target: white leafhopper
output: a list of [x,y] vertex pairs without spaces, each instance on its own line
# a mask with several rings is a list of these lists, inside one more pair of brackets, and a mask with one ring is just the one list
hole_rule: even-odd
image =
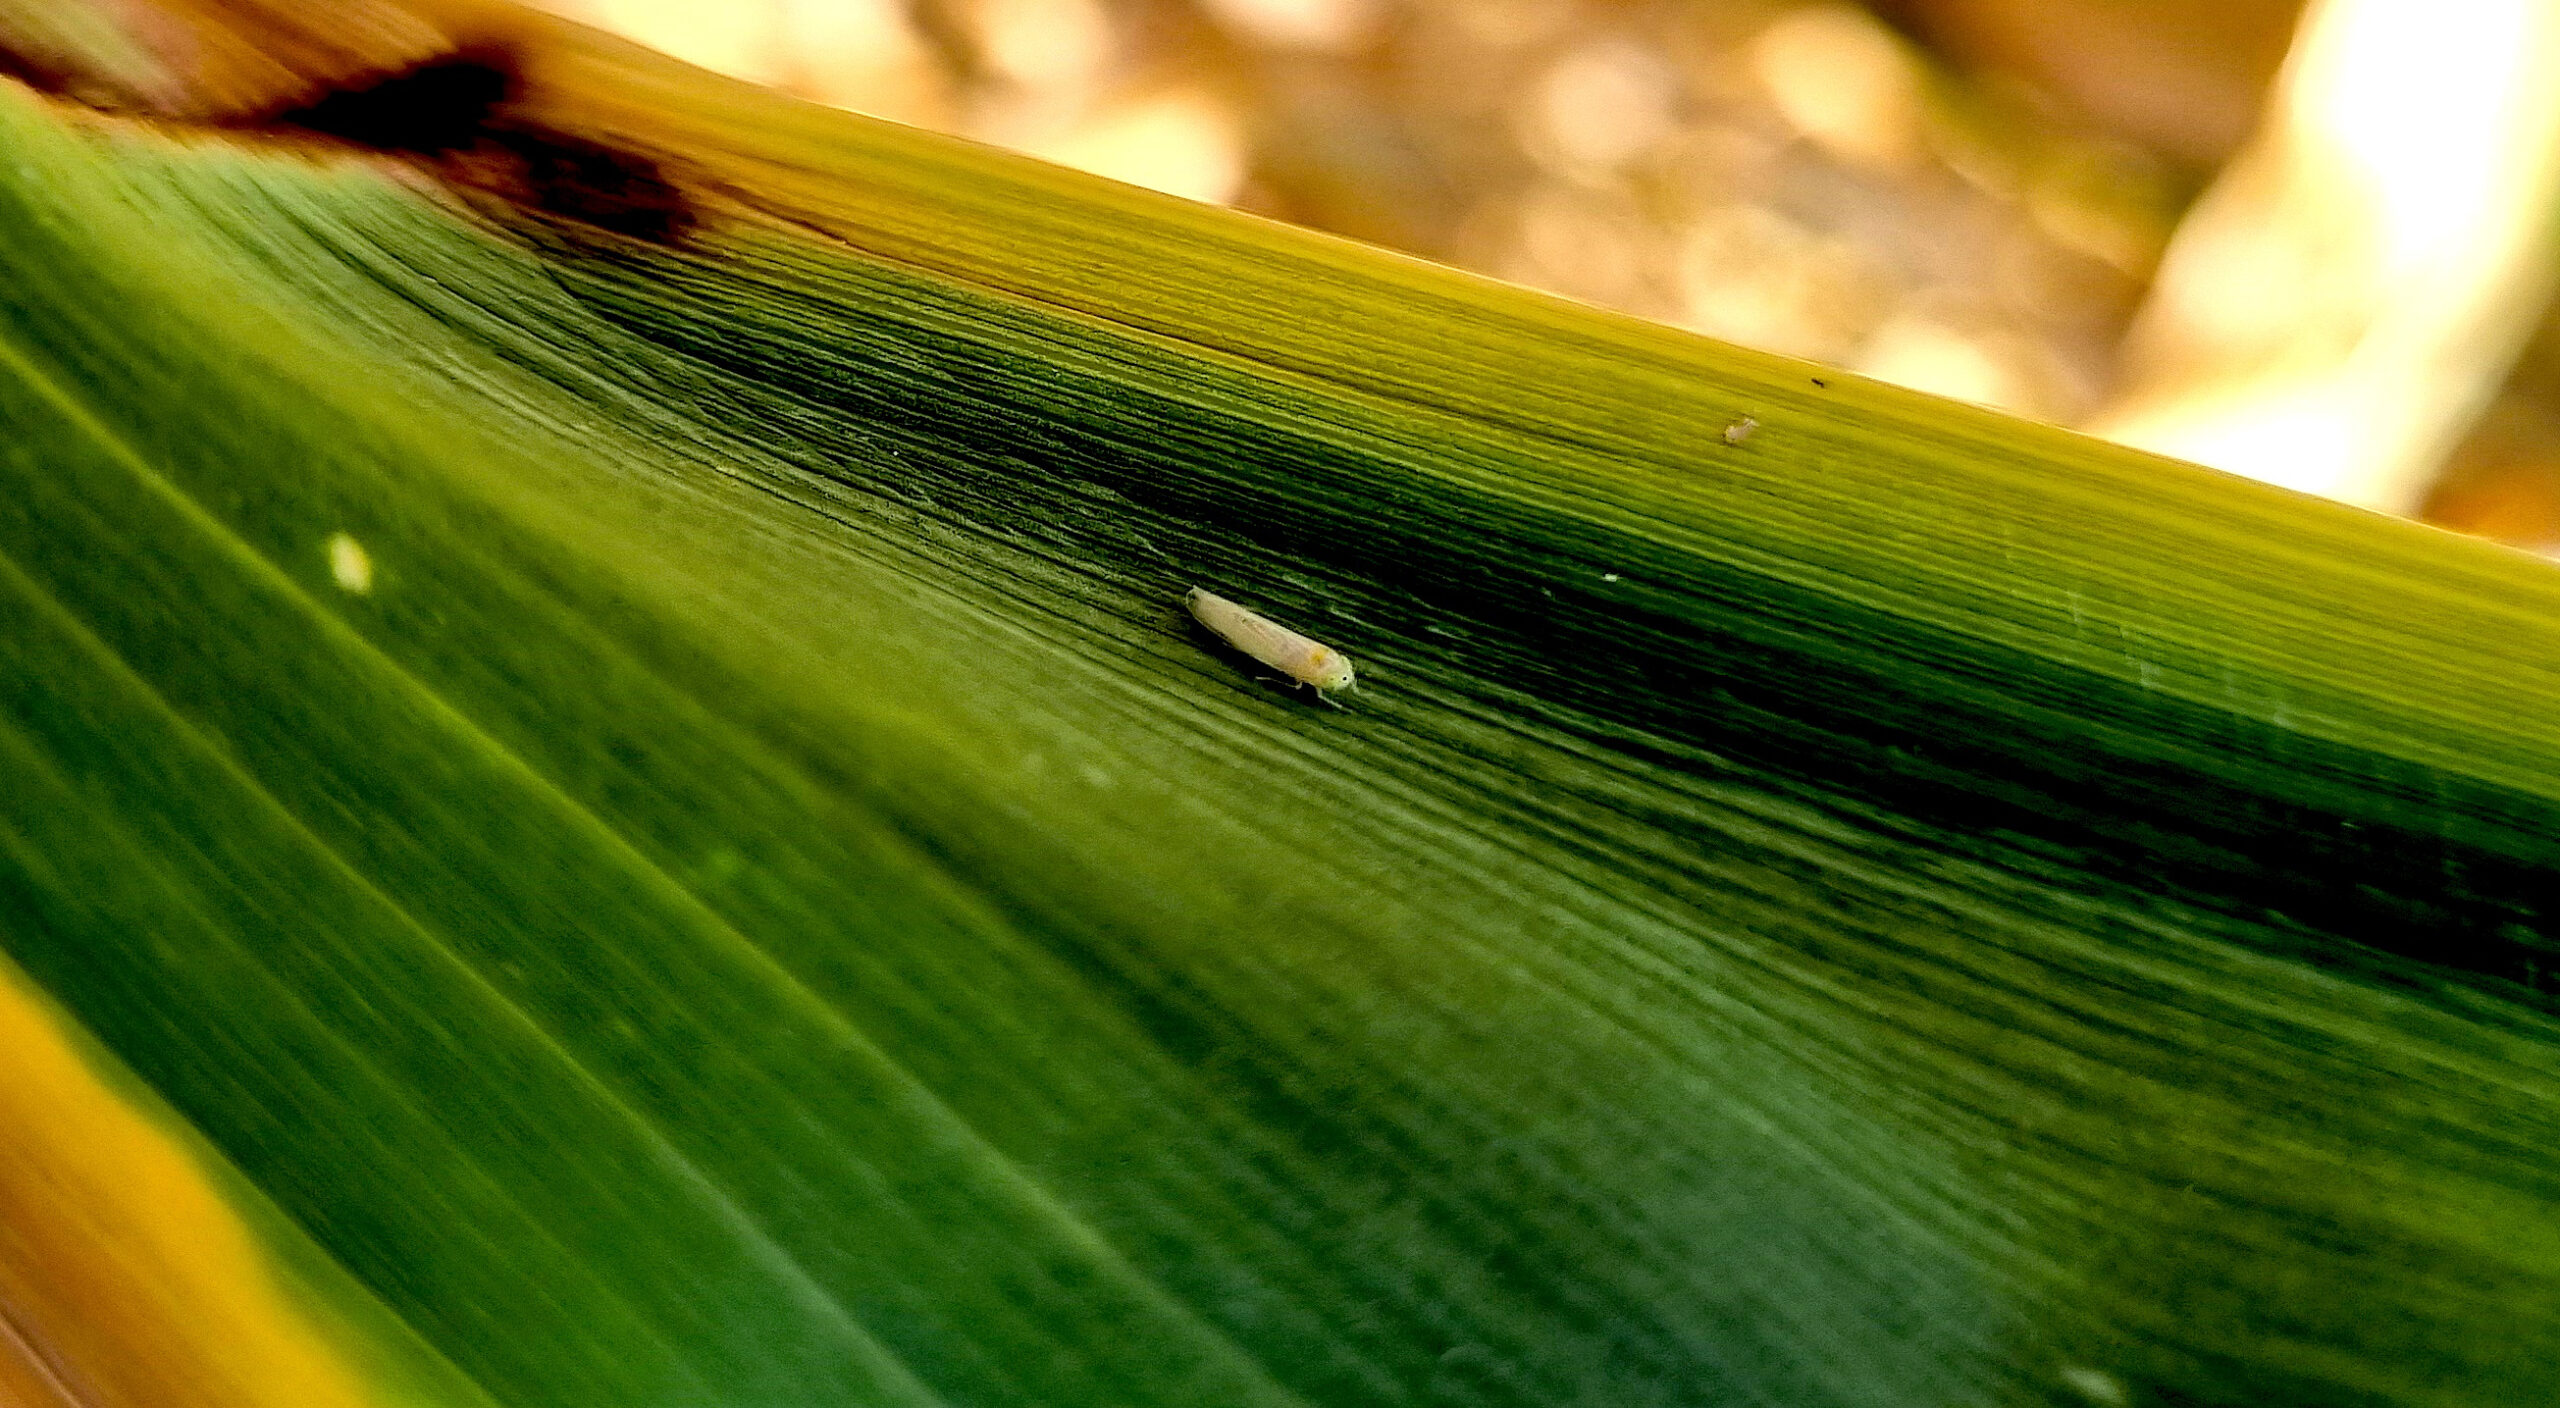
[[1313,688],[1319,700],[1332,705],[1331,692],[1355,688],[1353,664],[1342,653],[1284,627],[1219,596],[1195,587],[1188,591],[1185,602],[1194,618],[1234,649],[1279,672],[1297,684]]

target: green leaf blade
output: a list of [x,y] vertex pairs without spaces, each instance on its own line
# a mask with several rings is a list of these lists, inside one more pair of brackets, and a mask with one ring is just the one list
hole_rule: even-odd
[[[1225,225],[1075,188],[1089,222],[1033,208],[1008,229],[1056,262],[976,285],[739,226],[673,252],[474,222],[345,170],[87,143],[14,112],[13,143],[84,173],[10,188],[6,537],[9,953],[380,1299],[501,1402],[2037,1402],[2086,1374],[2196,1400],[2501,1402],[2549,1382],[2554,1034],[2531,975],[2556,778],[2547,727],[2342,676],[2166,514],[2180,572],[2067,546],[2036,515],[2077,495],[2100,526],[2141,528],[2122,462],[1861,387],[1797,391],[1744,448],[1717,444],[1709,405],[1777,394],[1778,369],[1345,252],[1340,289],[1276,236],[1261,274],[1203,273],[1252,242]],[[1176,604],[1195,578],[1349,650],[1370,686],[1341,716],[1296,704],[1205,649]],[[1190,341],[1041,298],[1091,240],[1193,227],[1208,253],[1140,298],[1231,288]],[[1410,378],[1321,349],[1413,318],[1447,335]],[[2301,510],[2321,530],[2496,583],[2507,567]],[[2355,627],[2469,677],[2493,666],[2389,621]],[[2102,668],[2075,614],[2162,650]],[[366,595],[331,583],[332,533],[371,556]],[[1902,498],[1851,451],[1890,443]],[[2548,622],[2497,649],[2547,661]],[[2350,861],[2371,889],[2318,907]]]

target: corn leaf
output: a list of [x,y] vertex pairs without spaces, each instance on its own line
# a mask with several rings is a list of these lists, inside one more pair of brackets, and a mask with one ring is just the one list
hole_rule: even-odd
[[[0,1159],[0,1297],[28,1394],[94,1402],[1078,1405],[2527,1404],[2560,1394],[2560,1028],[2554,1021],[2560,582],[2527,558],[1349,246],[725,84],[572,30],[512,51],[500,138],[388,138],[371,108],[302,113],[291,139],[108,123],[12,89],[0,99],[0,943],[15,971]],[[1196,584],[1351,654],[1362,682],[1337,711],[1266,678],[1183,615]],[[404,80],[471,89],[467,64]]]

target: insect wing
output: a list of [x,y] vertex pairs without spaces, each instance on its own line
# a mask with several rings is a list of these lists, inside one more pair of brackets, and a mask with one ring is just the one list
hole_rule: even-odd
[[1318,643],[1248,611],[1241,611],[1222,633],[1240,650],[1266,664],[1300,678],[1311,668],[1321,648]]
[[1261,663],[1305,682],[1314,670],[1324,648],[1317,643],[1212,593],[1194,588],[1186,599],[1196,619],[1234,648]]

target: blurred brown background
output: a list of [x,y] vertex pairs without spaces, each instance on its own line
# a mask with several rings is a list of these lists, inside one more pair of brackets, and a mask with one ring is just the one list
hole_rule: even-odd
[[1815,0],[546,0],[547,7],[719,70],[845,107],[1004,145],[1142,185],[1361,238],[1724,338],[2123,439],[2354,502],[2560,552],[2560,334],[2548,321],[2560,179],[2560,13],[2540,0]]

